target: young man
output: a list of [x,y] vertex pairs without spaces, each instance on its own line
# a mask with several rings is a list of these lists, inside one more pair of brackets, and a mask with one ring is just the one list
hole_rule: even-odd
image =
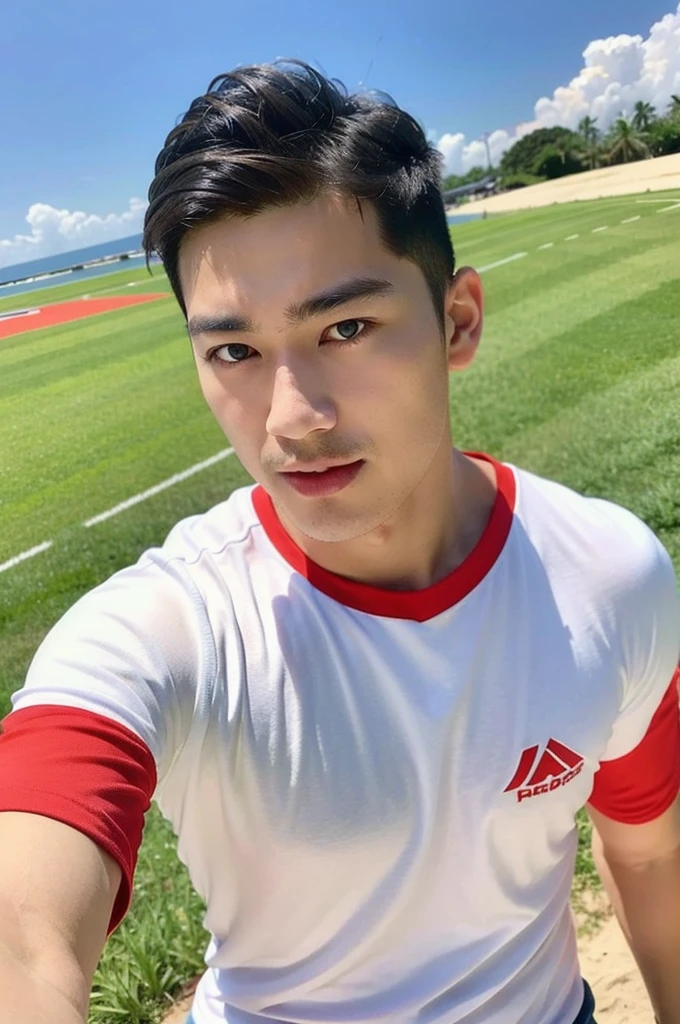
[[675,579],[669,558],[649,530],[630,513],[481,455],[452,448],[447,373],[470,364],[482,332],[483,296],[478,275],[455,266],[440,194],[438,158],[411,117],[389,103],[347,95],[304,64],[241,68],[215,81],[171,133],[157,163],[146,224],[146,246],[160,253],[187,322],[204,397],[256,484],[173,529],[166,542],[80,600],[42,643],[0,739],[0,984],[6,1020],[36,1024],[85,1022],[93,970],[105,940],[126,913],[145,812],[153,795],[179,835],[179,852],[205,902],[211,940],[193,1011],[194,1024],[278,1022],[389,1024],[584,1024],[593,1020],[593,997],[579,975],[569,896],[576,847],[575,814],[588,805],[600,865],[662,1024],[680,1022],[680,733],[676,687],[680,633]]

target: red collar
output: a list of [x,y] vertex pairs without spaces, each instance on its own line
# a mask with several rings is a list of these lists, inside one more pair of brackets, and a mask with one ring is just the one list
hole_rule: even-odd
[[312,586],[344,605],[371,615],[412,620],[422,622],[437,616],[460,601],[484,579],[502,552],[512,524],[516,494],[515,476],[511,468],[481,453],[465,453],[493,464],[496,472],[497,488],[493,509],[480,540],[462,564],[440,581],[422,590],[396,591],[355,581],[328,571],[311,560],[292,539],[281,524],[270,496],[258,485],[253,491],[252,498],[255,511],[271,543],[291,567],[307,579]]

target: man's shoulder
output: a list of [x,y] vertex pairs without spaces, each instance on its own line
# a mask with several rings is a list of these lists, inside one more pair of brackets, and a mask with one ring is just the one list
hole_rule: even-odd
[[607,588],[639,591],[656,579],[674,575],[670,559],[663,545],[647,524],[628,508],[599,496],[585,495],[557,481],[539,476],[529,471],[513,467],[517,483],[517,497],[516,514],[531,543],[547,561],[556,560],[578,573],[580,569],[590,581],[598,581]]
[[[258,545],[253,542],[252,535],[260,526],[252,501],[253,485],[236,489],[226,500],[205,511],[179,520],[171,529],[163,541],[142,551],[136,562],[120,568],[72,606],[82,614],[87,610],[106,609],[133,610],[138,619],[147,622],[155,607],[162,617],[173,602],[183,607],[203,608],[206,603],[206,592],[216,583],[220,591],[242,585],[249,574],[251,561],[257,557]],[[139,612],[140,606],[146,609],[143,615]]]
[[154,558],[166,562],[179,561],[188,566],[195,565],[205,555],[210,555],[214,558],[228,557],[230,550],[239,548],[248,543],[251,532],[259,526],[259,521],[252,502],[253,485],[238,488],[226,499],[202,513],[187,517],[177,522],[171,529],[162,545],[154,551]]

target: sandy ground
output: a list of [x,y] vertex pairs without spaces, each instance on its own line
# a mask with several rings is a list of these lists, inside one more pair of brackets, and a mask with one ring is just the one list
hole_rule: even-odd
[[468,203],[458,208],[460,213],[499,213],[538,207],[559,203],[673,189],[680,189],[680,153],[669,156],[589,171]]
[[596,998],[597,1009],[596,1016],[597,1024],[654,1024],[654,1017],[639,971],[615,918],[611,915],[595,934],[581,939],[579,943],[579,955],[582,974],[589,982]]
[[163,1020],[163,1024],[185,1024],[186,1019],[191,1007],[192,997],[189,996],[176,1003],[167,1016]]
[[[654,1024],[654,1016],[638,969],[616,920],[610,914],[595,933],[582,937],[579,941],[579,957],[583,976],[587,978],[594,992],[597,1004],[596,1024]],[[184,1024],[191,1006],[192,997],[189,995],[177,1003],[162,1024]]]

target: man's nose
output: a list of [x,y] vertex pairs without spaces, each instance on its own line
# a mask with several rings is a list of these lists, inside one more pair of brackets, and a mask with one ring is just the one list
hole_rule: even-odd
[[269,413],[266,424],[267,431],[270,435],[299,440],[316,430],[329,430],[336,425],[336,415],[332,401],[324,392],[323,384],[313,367],[300,364],[293,365],[288,362],[277,367],[274,375]]

